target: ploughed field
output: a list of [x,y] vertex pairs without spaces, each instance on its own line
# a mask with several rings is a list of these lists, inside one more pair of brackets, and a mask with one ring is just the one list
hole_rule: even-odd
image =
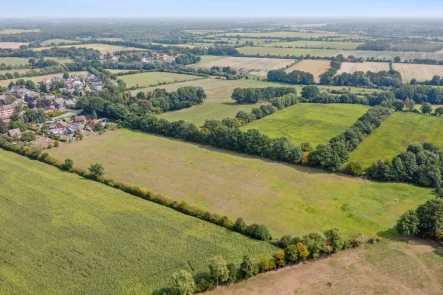
[[343,73],[352,73],[360,71],[365,73],[369,71],[374,72],[385,71],[389,71],[389,63],[385,62],[367,62],[361,63],[343,62],[340,68],[337,72],[337,76]]
[[285,137],[294,143],[298,145],[304,142],[310,142],[313,147],[319,144],[327,144],[331,138],[341,133],[351,126],[367,111],[369,107],[355,104],[297,104],[246,125],[241,128],[244,130],[256,129],[272,138]]
[[103,185],[57,169],[44,163],[33,161],[13,153],[0,150],[0,205],[1,209],[0,218],[1,235],[0,242],[0,294],[150,294],[156,289],[168,286],[168,277],[177,270],[194,268],[195,272],[207,271],[208,260],[217,255],[222,255],[228,261],[240,264],[244,255],[249,255],[257,262],[263,257],[270,257],[276,249],[270,243],[253,240],[242,235]]
[[377,159],[390,160],[399,153],[406,151],[406,148],[412,143],[432,142],[443,151],[443,118],[434,116],[404,112],[396,112],[391,115],[367,138],[359,145],[357,149],[350,154],[350,161],[360,162],[364,169],[370,167]]
[[326,60],[302,60],[287,68],[286,71],[288,73],[296,70],[310,73],[314,76],[315,82],[319,82],[320,81],[319,76],[327,71],[330,67],[330,61]]
[[390,230],[400,215],[435,196],[432,190],[401,183],[378,183],[295,165],[290,165],[220,150],[206,146],[193,144],[140,132],[122,129],[100,136],[92,137],[70,144],[62,144],[57,148],[50,150],[51,155],[60,159],[72,158],[76,166],[86,168],[97,162],[103,164],[106,176],[122,182],[147,188],[151,191],[163,194],[179,201],[183,200],[200,208],[232,218],[243,217],[247,223],[259,223],[267,225],[275,238],[285,234],[300,235],[314,231],[321,231],[333,227],[339,228],[347,236],[360,232],[376,235],[389,236]]
[[434,75],[443,76],[443,65],[435,65],[417,64],[413,64],[393,63],[393,69],[400,72],[401,76],[404,83],[409,83],[412,79],[416,79],[418,81],[422,81],[431,80]]

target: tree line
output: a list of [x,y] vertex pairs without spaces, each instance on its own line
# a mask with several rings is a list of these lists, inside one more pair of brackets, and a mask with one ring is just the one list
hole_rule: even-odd
[[402,82],[401,75],[398,71],[390,70],[389,71],[371,72],[369,71],[365,73],[360,71],[352,73],[343,73],[339,75],[334,76],[331,80],[329,85],[339,86],[368,87],[388,87],[397,88],[402,86]]
[[232,95],[232,99],[239,103],[255,103],[259,101],[268,101],[276,97],[280,97],[287,94],[292,93],[296,94],[296,89],[292,87],[266,87],[264,88],[234,88]]
[[267,76],[267,80],[272,82],[276,82],[292,84],[298,84],[307,85],[314,84],[314,77],[311,73],[295,70],[287,74],[285,70],[279,69],[281,70],[272,70],[268,72]]
[[332,58],[330,63],[330,67],[327,72],[324,73],[320,75],[320,84],[327,85],[331,85],[332,81],[333,78],[341,67],[342,62],[345,60],[344,56],[341,54],[334,57]]

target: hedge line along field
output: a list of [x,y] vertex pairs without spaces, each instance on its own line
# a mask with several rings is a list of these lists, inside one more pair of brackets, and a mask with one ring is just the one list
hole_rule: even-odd
[[[60,74],[51,74],[39,76],[27,77],[17,78],[5,80],[0,80],[0,86],[7,87],[10,83],[11,82],[16,82],[17,80],[24,79],[25,81],[30,80],[31,80],[35,83],[38,83],[42,81],[42,79],[46,78],[57,77],[62,77],[63,75],[63,73],[58,73]],[[87,75],[88,72],[84,71],[77,71],[73,72],[69,72],[70,75]]]
[[319,76],[327,71],[330,67],[330,61],[326,60],[302,60],[291,66],[286,69],[287,73],[291,72],[295,70],[312,73],[316,82],[319,82]]
[[242,127],[242,130],[256,129],[272,138],[285,137],[295,144],[299,145],[304,142],[310,142],[313,147],[319,144],[326,144],[333,137],[341,133],[351,126],[368,110],[367,106],[352,104],[297,104],[261,119],[255,121]]
[[379,183],[325,172],[321,170],[269,161],[263,159],[212,148],[130,130],[120,129],[100,136],[92,137],[70,144],[61,144],[59,148],[51,149],[49,153],[59,159],[72,158],[76,166],[87,168],[92,163],[102,163],[107,176],[119,181],[148,188],[154,192],[161,193],[179,201],[183,200],[208,211],[228,216],[233,219],[241,216],[248,223],[258,223],[268,225],[273,237],[278,238],[285,234],[300,235],[315,231],[322,231],[336,226],[347,236],[360,232],[373,235],[390,236],[392,227],[401,214],[410,209],[414,208],[435,196],[433,190],[402,183]]
[[340,68],[337,73],[337,75],[339,75],[343,73],[353,73],[359,71],[365,72],[369,71],[374,72],[384,71],[388,71],[390,70],[388,62],[367,62],[361,63],[343,62]]
[[267,72],[271,70],[275,70],[283,68],[292,64],[296,61],[295,60],[289,59],[263,58],[234,57],[225,57],[225,58],[214,60],[208,62],[195,64],[191,67],[206,68],[210,69],[214,66],[222,67],[226,67],[228,66],[239,71],[248,73],[253,75],[265,77],[267,76]]
[[122,77],[118,77],[125,82],[127,87],[147,87],[164,83],[170,83],[201,79],[201,77],[192,75],[178,74],[174,73],[162,72],[143,72],[145,73],[140,73],[121,76]]
[[29,58],[8,57],[0,57],[0,64],[10,65],[14,66],[25,65],[29,65]]
[[54,44],[59,45],[60,43],[71,44],[75,44],[80,42],[80,41],[64,39],[48,39],[50,40],[46,40],[40,43],[42,47],[43,46],[49,46],[50,44]]
[[430,142],[434,144],[443,151],[443,118],[434,116],[420,114],[401,112],[396,112],[383,122],[379,128],[375,130],[372,134],[361,143],[355,151],[351,153],[350,161],[360,162],[364,168],[371,166],[377,159],[390,160],[399,153],[405,151],[408,146],[412,143],[419,142]]
[[282,47],[296,47],[317,48],[340,49],[345,50],[356,50],[359,45],[364,44],[360,42],[348,42],[318,41],[313,41],[299,40],[301,41],[285,42],[268,43],[264,46],[271,47],[275,47],[273,46]]
[[215,295],[241,295],[272,294],[276,295],[299,294],[311,295],[316,294],[382,294],[389,295],[406,294],[410,295],[421,294],[436,295],[443,294],[443,249],[436,244],[415,240],[409,244],[403,241],[394,241],[384,242],[374,245],[367,245],[361,248],[340,252],[327,258],[308,263],[282,269],[277,271],[259,275],[242,282],[219,288],[208,294]]
[[268,55],[285,57],[286,56],[305,56],[309,55],[313,57],[326,57],[338,55],[340,51],[333,49],[317,49],[295,48],[283,48],[261,47],[241,47],[236,49],[242,54],[249,55],[253,55],[266,56]]
[[393,69],[397,71],[401,74],[403,82],[408,83],[413,79],[415,79],[418,81],[422,81],[431,80],[434,75],[443,76],[443,65],[431,65],[419,64],[415,64],[393,63]]
[[13,153],[0,150],[0,173],[1,177],[0,204],[1,208],[0,223],[2,230],[0,242],[0,260],[1,294],[151,294],[155,289],[168,286],[168,279],[175,270],[194,268],[195,272],[206,271],[209,258],[221,254],[227,261],[241,263],[243,255],[250,255],[257,262],[263,257],[270,258],[276,248],[269,243],[253,240],[236,233],[109,187],[57,169],[44,163],[33,161]]

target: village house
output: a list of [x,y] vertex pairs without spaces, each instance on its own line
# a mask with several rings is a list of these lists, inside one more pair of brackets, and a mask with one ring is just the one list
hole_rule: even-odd
[[7,105],[1,106],[0,107],[0,116],[10,117],[14,112],[16,109],[17,111],[18,105],[15,103]]
[[107,120],[106,118],[101,118],[103,119],[95,119],[90,121],[91,126],[93,126],[93,127],[97,125],[98,124],[99,124],[104,127],[106,126]]
[[12,129],[8,131],[8,136],[13,137],[15,137],[20,138],[22,135],[21,131],[19,130],[21,129],[15,128],[17,129]]
[[74,122],[76,123],[80,123],[84,124],[88,121],[86,121],[86,117],[84,116],[75,116]]
[[65,107],[65,100],[62,98],[58,98],[54,100],[54,105],[56,109],[57,107],[57,109]]

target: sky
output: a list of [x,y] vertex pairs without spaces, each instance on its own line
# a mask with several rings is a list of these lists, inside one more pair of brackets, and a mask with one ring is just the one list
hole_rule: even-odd
[[179,18],[196,17],[299,17],[412,17],[420,18],[429,17],[443,17],[443,0],[302,0],[172,0],[163,1],[141,0],[126,0],[122,1],[98,0],[77,0],[73,1],[51,0],[38,1],[32,0],[22,0],[20,1],[4,1],[1,6],[0,18],[37,16],[54,18],[63,17],[161,17],[167,16]]

